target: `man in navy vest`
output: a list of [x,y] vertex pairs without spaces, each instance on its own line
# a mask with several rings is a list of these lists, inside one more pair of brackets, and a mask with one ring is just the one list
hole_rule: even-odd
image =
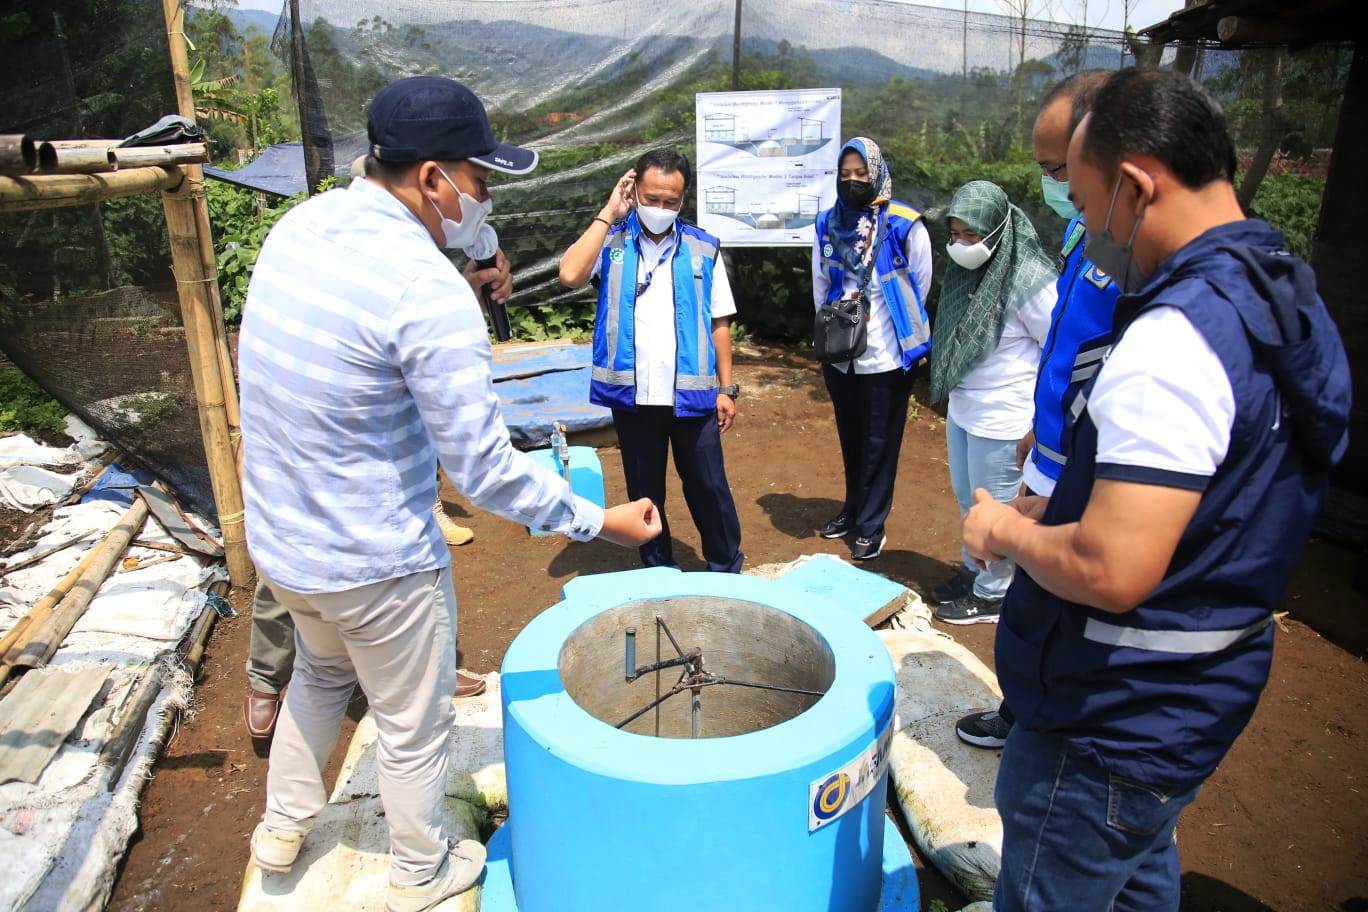
[[1007,739],[995,795],[1004,828],[1002,866],[994,901],[995,910],[1178,909],[1180,890],[1174,825],[1249,721],[1270,671],[1276,609],[1322,504],[1329,470],[1346,451],[1350,382],[1344,349],[1307,265],[1287,252],[1283,236],[1261,221],[1244,219],[1234,191],[1235,150],[1220,108],[1192,81],[1172,71],[1130,69],[1111,76],[1072,139],[1067,157],[1072,197],[1088,225],[1087,254],[1120,288],[1113,343],[1102,366],[1070,404],[1072,448],[1052,497],[997,504],[983,491],[963,524],[966,546],[975,560],[1013,559],[1020,569],[1007,598],[996,641],[996,667],[1016,723]]
[[688,508],[701,535],[703,555],[709,571],[739,573],[743,564],[739,520],[726,477],[721,438],[734,422],[739,387],[732,380],[730,320],[736,309],[717,238],[678,218],[692,177],[688,158],[670,147],[648,151],[616,185],[605,207],[561,259],[560,280],[569,288],[579,288],[593,280],[598,290],[590,400],[612,410],[628,488],[657,505],[665,532],[639,550],[644,566],[675,566],[664,509],[666,462],[671,448]]
[[[1092,105],[1097,92],[1113,71],[1088,69],[1062,80],[1045,96],[1031,133],[1034,157],[1040,168],[1043,200],[1061,217],[1068,220],[1060,256],[1056,306],[1037,373],[1032,430],[1016,448],[1027,494],[1049,497],[1067,461],[1066,408],[1083,384],[1095,373],[1110,343],[1117,288],[1085,255],[1084,224],[1069,198],[1069,178],[1066,158],[1070,137]],[[971,713],[956,724],[956,734],[966,743],[985,748],[1002,748],[1012,725],[1011,711],[1004,702],[997,710]],[[981,620],[998,621],[998,615],[969,617],[956,612],[955,603],[972,585],[972,577],[962,573],[934,591],[938,619],[948,623],[966,624]]]

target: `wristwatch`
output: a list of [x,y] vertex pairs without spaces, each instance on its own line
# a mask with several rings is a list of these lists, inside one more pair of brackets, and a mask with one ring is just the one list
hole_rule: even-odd
[[733,399],[739,398],[740,385],[735,383],[734,383],[728,386],[722,386],[718,388],[717,392],[722,395],[726,395]]

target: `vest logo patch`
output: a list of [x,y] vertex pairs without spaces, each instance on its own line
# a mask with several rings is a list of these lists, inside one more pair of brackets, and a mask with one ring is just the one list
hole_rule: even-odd
[[822,250],[824,257],[831,258],[834,253],[834,246],[830,243],[826,243]]
[[692,258],[692,267],[695,274],[701,276],[703,268],[704,259],[700,256],[696,256]]
[[1084,278],[1096,287],[1103,290],[1112,284],[1112,279],[1095,266],[1090,264],[1088,269],[1084,272]]
[[610,259],[612,263],[620,264],[624,262],[625,254],[623,248],[613,248],[610,253]]

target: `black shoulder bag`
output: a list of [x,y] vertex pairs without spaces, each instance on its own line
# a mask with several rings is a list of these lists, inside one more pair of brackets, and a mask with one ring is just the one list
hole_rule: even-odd
[[[871,255],[871,261],[856,296],[823,305],[818,309],[814,323],[814,347],[818,360],[828,365],[854,361],[864,354],[868,345],[867,325],[871,307],[866,290],[875,271],[874,262],[877,253]],[[871,232],[870,244],[873,244],[877,226]]]

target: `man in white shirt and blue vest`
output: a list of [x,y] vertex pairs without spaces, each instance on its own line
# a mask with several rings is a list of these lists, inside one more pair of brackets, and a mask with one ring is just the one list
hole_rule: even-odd
[[1351,382],[1345,351],[1308,266],[1288,252],[1282,234],[1242,213],[1234,190],[1235,148],[1219,106],[1189,78],[1169,70],[1130,68],[1109,77],[1072,139],[1067,154],[1071,196],[1087,225],[1086,254],[1118,287],[1113,341],[1100,367],[1069,404],[1069,456],[1051,496],[1000,504],[980,490],[964,525],[965,546],[976,560],[1013,559],[1019,566],[996,633],[996,668],[1015,723],[1006,741],[995,793],[1004,833],[996,912],[1117,909],[1177,912],[1180,898],[1176,821],[1250,720],[1269,675],[1276,627],[1272,620],[1324,499],[1330,469],[1346,451]]
[[739,573],[743,563],[739,520],[725,473],[721,436],[734,422],[739,387],[732,380],[730,321],[736,310],[718,240],[678,217],[692,178],[688,158],[671,147],[648,151],[616,185],[606,206],[562,258],[559,278],[569,288],[580,288],[593,280],[598,291],[590,401],[612,410],[630,497],[649,498],[658,508],[664,532],[640,549],[644,566],[676,566],[664,508],[667,455],[672,450],[688,508],[701,535],[703,555],[709,571]]
[[288,873],[326,800],[322,773],[358,681],[377,721],[380,793],[390,834],[391,862],[386,910],[420,912],[476,884],[484,865],[484,847],[476,840],[452,841],[444,828],[443,805],[456,674],[456,605],[449,551],[433,515],[437,461],[472,503],[524,525],[638,547],[660,530],[646,501],[605,510],[573,494],[565,481],[512,448],[490,377],[490,346],[474,289],[493,282],[506,295],[509,266],[460,273],[442,249],[469,247],[491,209],[486,181],[491,169],[524,174],[536,167],[536,154],[497,143],[477,96],[451,79],[413,76],[379,91],[368,110],[370,149],[365,178],[294,207],[269,233],[253,272],[241,331],[240,370],[244,442],[243,480],[248,544],[261,577],[294,621],[297,655],[269,757],[265,814],[250,839],[253,862],[265,871]]

